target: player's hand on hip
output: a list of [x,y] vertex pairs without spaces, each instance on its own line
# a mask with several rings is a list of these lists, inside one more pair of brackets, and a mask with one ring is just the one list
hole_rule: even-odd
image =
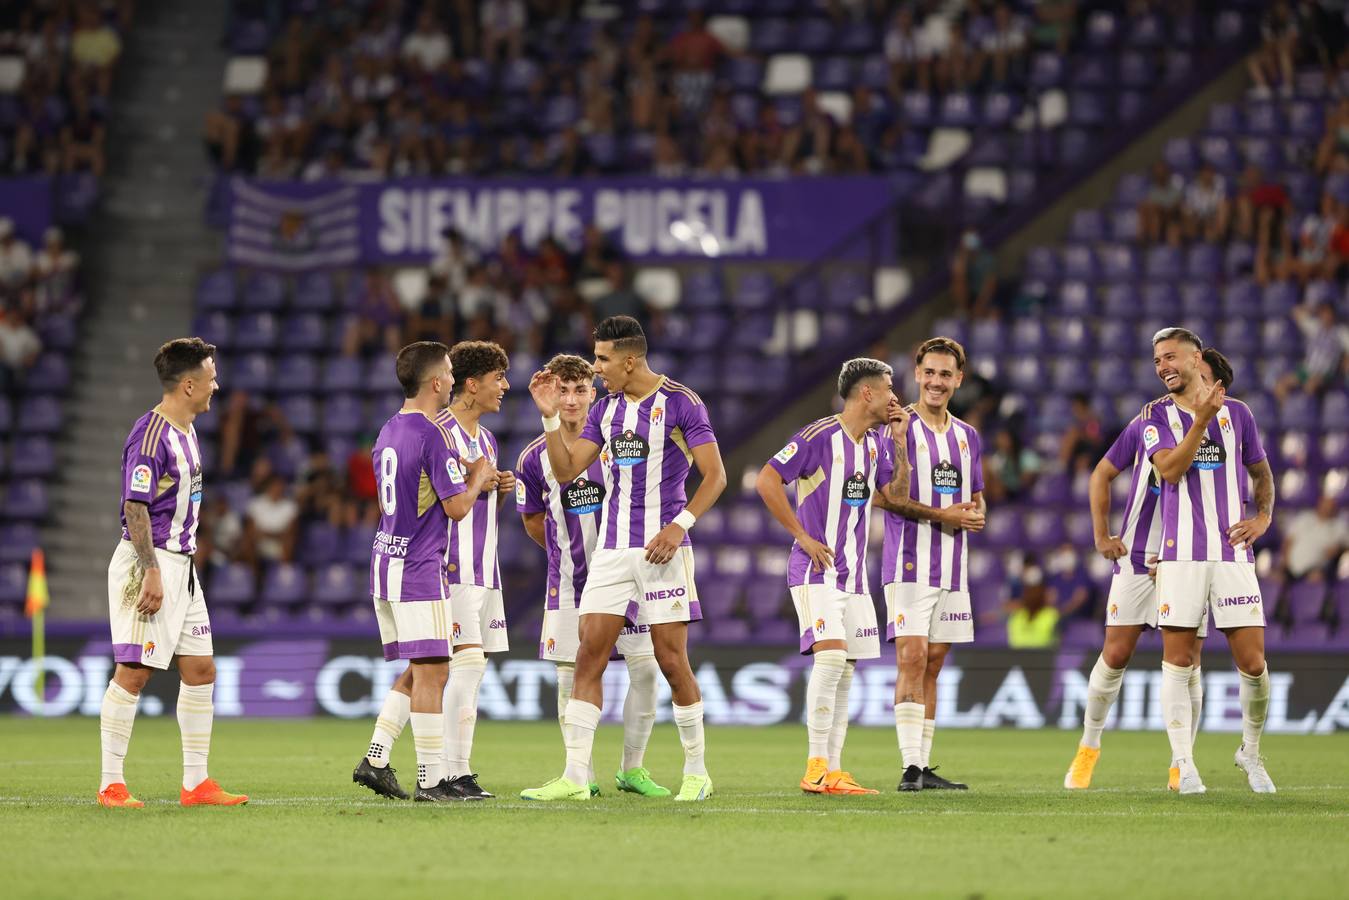
[[532,376],[529,385],[529,391],[542,415],[550,417],[558,413],[561,399],[560,380],[558,376],[545,370],[540,370]]
[[1154,555],[1146,558],[1145,564],[1147,568],[1147,575],[1155,582],[1157,575],[1157,569],[1158,557]]
[[1230,528],[1228,534],[1229,542],[1234,548],[1241,549],[1246,546],[1253,545],[1256,540],[1263,536],[1270,526],[1270,520],[1268,516],[1259,515],[1240,521]]
[[663,528],[646,546],[644,558],[646,562],[662,566],[672,560],[678,549],[682,544],[685,534],[685,530],[674,522]]
[[1118,535],[1110,535],[1103,537],[1095,538],[1095,547],[1105,559],[1113,561],[1128,555],[1128,549]]
[[136,608],[137,612],[143,615],[150,616],[156,614],[160,609],[162,605],[164,594],[162,583],[162,574],[158,567],[146,570],[143,577],[141,589]]
[[976,503],[968,501],[945,508],[943,519],[944,523],[954,528],[977,532],[982,530],[985,524],[985,516]]
[[513,492],[516,486],[516,478],[511,470],[499,470],[497,474],[496,487],[498,493],[505,494]]
[[832,549],[820,542],[808,536],[804,536],[797,541],[804,552],[809,556],[813,563],[813,571],[822,572],[832,566],[834,555]]

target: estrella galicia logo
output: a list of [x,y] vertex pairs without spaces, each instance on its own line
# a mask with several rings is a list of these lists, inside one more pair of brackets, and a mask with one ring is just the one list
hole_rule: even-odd
[[572,515],[585,515],[593,513],[599,510],[605,495],[603,486],[581,475],[566,486],[562,492],[562,505],[565,512]]
[[190,499],[192,503],[199,503],[202,498],[203,481],[201,470],[198,469],[192,474]]
[[620,466],[631,466],[643,463],[647,460],[649,453],[649,444],[644,438],[629,429],[611,441],[614,463]]
[[1221,468],[1226,462],[1227,457],[1225,447],[1220,443],[1210,441],[1206,434],[1202,439],[1194,458],[1194,467],[1203,470],[1215,470]]
[[941,461],[932,471],[932,485],[935,492],[942,495],[954,495],[960,491],[962,483],[961,472],[948,461]]
[[851,507],[864,507],[870,498],[870,488],[865,475],[861,472],[857,472],[845,481],[843,491],[843,502]]

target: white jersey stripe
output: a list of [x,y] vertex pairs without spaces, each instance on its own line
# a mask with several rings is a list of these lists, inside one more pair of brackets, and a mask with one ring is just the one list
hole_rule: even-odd
[[[643,515],[644,531],[647,536],[654,537],[661,529],[661,474],[663,466],[667,432],[665,428],[652,427],[648,436],[649,455],[647,464],[644,468],[645,480],[643,496]],[[637,428],[641,404],[629,404],[629,417],[625,417],[625,423],[630,422],[628,427]],[[656,409],[665,410],[668,393],[658,389],[653,399],[651,416]]]
[[390,602],[401,602],[404,560],[400,558],[389,558],[387,576],[386,599]]

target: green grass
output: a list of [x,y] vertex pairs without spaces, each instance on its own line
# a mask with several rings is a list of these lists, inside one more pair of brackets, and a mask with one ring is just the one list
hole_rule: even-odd
[[[1349,735],[1266,738],[1263,749],[1280,793],[1255,797],[1230,761],[1237,735],[1202,735],[1197,754],[1210,793],[1182,799],[1165,791],[1165,735],[1108,733],[1093,791],[1069,794],[1060,785],[1076,743],[1072,732],[938,731],[935,754],[944,772],[973,784],[971,792],[900,795],[893,731],[853,728],[846,763],[860,781],[883,791],[875,797],[806,797],[795,788],[805,759],[803,727],[709,729],[709,760],[717,791],[710,802],[691,806],[618,794],[611,787],[621,733],[604,727],[595,752],[606,794],[588,805],[534,806],[513,798],[560,771],[562,751],[556,725],[481,723],[474,764],[497,801],[447,808],[385,801],[349,782],[372,723],[333,721],[217,721],[211,771],[227,788],[253,795],[245,809],[181,809],[177,803],[179,763],[176,723],[170,718],[138,721],[127,769],[129,783],[148,808],[118,811],[97,808],[98,728],[95,720],[0,719],[0,834],[8,897],[357,897],[384,900],[415,896],[684,897],[1128,897],[1343,896],[1349,873]],[[658,781],[677,789],[680,753],[672,725],[658,726],[647,761]],[[408,785],[413,771],[410,734],[404,734],[393,759]]]

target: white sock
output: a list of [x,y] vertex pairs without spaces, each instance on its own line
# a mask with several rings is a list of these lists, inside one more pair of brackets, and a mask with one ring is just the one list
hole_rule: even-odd
[[443,755],[445,739],[444,726],[444,715],[440,713],[430,713],[410,712],[409,719],[413,733],[418,769],[418,786],[424,788],[434,787],[443,779]]
[[1162,667],[1161,702],[1164,719],[1172,751],[1172,762],[1174,766],[1184,761],[1192,761],[1193,756],[1191,708],[1189,694],[1189,682],[1192,666],[1177,666],[1163,661]]
[[571,698],[574,683],[575,669],[574,664],[564,664],[560,663],[556,665],[557,677],[557,719],[565,741],[565,714],[567,705]]
[[626,657],[629,683],[623,711],[623,748],[622,769],[626,771],[643,765],[645,753],[656,717],[657,677],[660,670],[654,656]]
[[841,759],[849,723],[849,697],[851,684],[856,665],[854,661],[848,660],[838,683],[834,704],[834,719],[828,742],[828,767],[831,772],[843,769]]
[[921,766],[922,736],[925,708],[923,703],[903,702],[894,705],[894,710],[898,742],[903,765],[906,769],[910,766]]
[[921,747],[921,757],[920,766],[925,769],[929,768],[930,764],[931,752],[935,731],[935,719],[929,719],[925,718],[923,723]]
[[829,750],[829,741],[834,722],[838,685],[847,661],[845,650],[824,650],[815,652],[811,673],[808,680],[806,695],[808,742],[808,757],[813,758],[827,758]]
[[366,758],[371,765],[377,768],[388,766],[391,749],[406,725],[410,714],[410,696],[392,688],[387,694],[376,722]]
[[1084,713],[1084,723],[1081,744],[1086,747],[1099,749],[1101,743],[1101,735],[1108,718],[1108,714],[1119,694],[1125,669],[1109,667],[1101,654],[1094,665],[1089,678],[1087,700]]
[[183,759],[183,787],[190,792],[208,778],[208,760],[213,721],[213,683],[193,686],[181,682],[177,705],[177,717],[181,735]]
[[701,700],[688,706],[673,705],[673,716],[685,754],[685,758],[683,775],[706,775],[705,758],[705,741],[703,721],[703,704]]
[[100,718],[101,746],[101,777],[100,792],[113,783],[125,783],[124,763],[137,709],[139,695],[128,692],[114,681],[110,681],[102,702]]
[[567,755],[567,762],[563,777],[577,785],[587,785],[589,781],[594,740],[601,716],[601,709],[594,704],[572,698],[566,706],[564,732]]
[[1243,672],[1240,675],[1239,695],[1242,711],[1243,753],[1254,758],[1259,755],[1259,745],[1266,717],[1271,687],[1267,665],[1258,676],[1250,676]]
[[1191,738],[1192,750],[1201,726],[1203,701],[1203,679],[1201,667],[1197,665],[1193,667],[1188,687],[1192,714]]
[[469,763],[476,722],[479,689],[485,670],[486,662],[483,650],[475,647],[456,651],[449,664],[450,673],[448,683],[443,695],[443,706],[445,733],[444,755],[446,776],[452,779],[470,773]]

